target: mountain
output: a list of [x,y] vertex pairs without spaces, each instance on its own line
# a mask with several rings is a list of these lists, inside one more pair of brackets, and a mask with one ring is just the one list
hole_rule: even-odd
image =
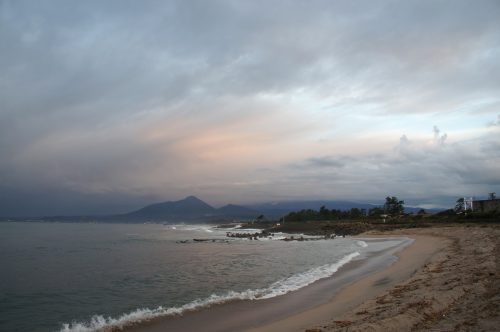
[[123,215],[126,219],[142,219],[167,221],[169,219],[183,220],[190,219],[201,219],[215,215],[216,209],[194,196],[190,196],[178,201],[171,201],[153,204],[127,214]]
[[260,215],[260,212],[256,210],[242,206],[231,204],[227,205],[217,209],[216,212],[217,215],[221,216],[237,218],[255,218]]
[[220,208],[216,209],[200,199],[194,196],[190,196],[178,201],[171,201],[153,204],[132,212],[120,216],[120,218],[129,221],[150,221],[173,222],[187,222],[185,221],[200,222],[214,220],[224,220],[231,221],[234,219],[251,219],[255,218],[260,214],[258,211],[245,207],[237,205],[229,204]]

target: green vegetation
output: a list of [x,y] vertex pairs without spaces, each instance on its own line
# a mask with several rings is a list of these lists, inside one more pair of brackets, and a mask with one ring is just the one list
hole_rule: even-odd
[[311,209],[306,209],[296,212],[291,212],[283,218],[288,222],[295,221],[324,221],[347,220],[355,220],[360,221],[370,219],[377,219],[389,217],[394,218],[400,217],[404,212],[404,201],[400,200],[394,196],[387,196],[383,207],[375,207],[369,210],[356,208],[353,208],[349,210],[327,209],[324,205],[318,211]]
[[456,204],[454,210],[456,212],[461,212],[465,210],[465,201],[463,197],[458,199],[457,198]]
[[469,224],[473,225],[496,223],[500,222],[500,212],[481,213],[469,211],[463,212],[464,198],[458,199],[455,208],[435,213],[429,213],[423,209],[411,214],[404,212],[404,201],[394,196],[387,196],[384,205],[380,207],[375,207],[368,210],[355,208],[348,210],[327,209],[324,205],[319,210],[307,209],[290,213],[280,220],[281,224],[270,221],[263,221],[250,225],[254,227],[258,224],[263,228],[273,232],[279,231],[283,232],[322,235],[334,234],[341,235],[352,235],[371,230],[385,231],[394,229],[424,227],[460,225]]
[[318,211],[310,209],[306,209],[296,212],[292,212],[285,216],[286,222],[299,221],[310,221],[343,220],[351,220],[362,219],[366,217],[366,210],[364,209],[353,208],[347,211],[345,211],[334,209],[330,210],[323,206]]
[[470,212],[472,211],[459,212],[455,209],[449,209],[428,216],[427,219],[430,222],[465,223],[495,223],[500,222],[500,212],[495,211],[489,212]]
[[394,215],[399,215],[404,213],[404,201],[397,200],[399,199],[395,196],[389,197],[389,195],[386,199],[384,206],[384,210],[385,214]]

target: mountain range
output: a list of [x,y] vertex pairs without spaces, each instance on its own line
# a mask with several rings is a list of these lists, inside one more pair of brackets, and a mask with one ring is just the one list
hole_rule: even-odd
[[[126,219],[135,219],[157,221],[166,221],[213,220],[254,219],[261,215],[271,219],[277,219],[291,212],[306,209],[318,210],[323,206],[329,209],[348,210],[352,208],[365,209],[367,210],[376,207],[381,207],[379,205],[346,201],[319,200],[307,201],[294,201],[256,204],[246,206],[229,204],[219,208],[215,208],[195,196],[190,196],[178,201],[171,201],[149,205],[136,211],[123,215]],[[415,207],[405,207],[405,212],[417,212],[421,208]]]
[[[157,203],[149,205],[137,210],[124,214],[101,216],[66,216],[48,217],[40,218],[40,220],[71,221],[91,221],[114,222],[160,222],[165,223],[192,222],[229,222],[235,220],[252,220],[261,215],[268,219],[278,219],[290,212],[297,211],[304,209],[311,209],[318,210],[322,205],[329,209],[348,210],[352,208],[366,209],[367,210],[379,206],[373,204],[344,201],[317,200],[313,201],[295,201],[257,204],[245,206],[230,204],[223,206],[219,208],[215,208],[195,196],[189,196],[181,200]],[[415,212],[421,208],[409,207],[405,207],[406,212]]]
[[354,207],[367,209],[373,207],[373,205],[348,202],[318,201],[301,201],[281,203],[271,203],[259,204],[248,206],[229,204],[219,208],[215,208],[195,196],[189,196],[181,200],[158,203],[149,205],[140,209],[117,217],[124,220],[139,221],[156,221],[167,222],[211,220],[253,219],[263,215],[268,218],[278,218],[290,212],[305,209],[318,209],[323,205],[328,208],[347,209]]
[[138,220],[163,221],[181,221],[192,220],[215,219],[240,218],[247,219],[255,218],[259,215],[258,211],[241,206],[229,204],[220,208],[215,208],[205,202],[194,196],[190,196],[178,201],[171,201],[153,204],[147,206],[138,210],[122,215],[124,219]]

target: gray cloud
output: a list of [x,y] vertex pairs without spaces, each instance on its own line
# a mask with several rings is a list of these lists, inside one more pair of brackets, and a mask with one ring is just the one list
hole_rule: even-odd
[[441,135],[440,132],[439,128],[436,126],[433,127],[434,138],[434,142],[439,145],[444,145],[447,138],[447,134],[446,133]]
[[[415,189],[414,198],[432,192],[435,197],[485,189],[488,181],[496,183],[494,140],[496,132],[478,135],[470,142],[436,131],[432,148],[424,148],[408,133],[393,152],[378,146],[373,138],[373,153],[356,153],[355,139],[359,133],[369,137],[372,130],[407,114],[420,114],[427,123],[441,123],[446,116],[475,118],[480,114],[490,115],[498,113],[500,84],[500,6],[497,1],[431,1],[335,2],[321,1],[295,2],[241,1],[82,1],[0,1],[0,8],[0,189],[5,198],[12,191],[54,192],[52,202],[60,201],[58,191],[68,198],[63,211],[85,211],[112,197],[126,197],[122,201],[133,202],[133,197],[175,198],[190,193],[206,194],[219,203],[235,196],[244,201],[299,195],[331,196],[330,185],[336,188],[338,197],[353,198],[360,192],[377,196],[381,190],[397,191],[403,181],[410,181]],[[339,132],[339,140],[352,143],[352,151],[335,152],[313,145],[314,137]],[[9,213],[50,212],[38,206],[20,207],[10,204]],[[284,175],[256,172],[256,168],[281,169]],[[369,128],[355,122],[369,117],[378,121]],[[328,177],[328,186],[319,186],[315,178]],[[395,120],[393,130],[407,131]],[[384,180],[394,172],[399,180]],[[448,184],[434,188],[441,178]],[[55,203],[51,211],[59,213]]]
[[[363,201],[380,202],[387,194],[396,195],[405,199],[407,203],[428,206],[452,206],[456,197],[465,196],[483,197],[490,191],[498,187],[500,183],[500,174],[497,166],[500,162],[500,130],[478,139],[457,142],[450,144],[444,144],[444,140],[438,128],[433,127],[433,135],[429,135],[429,140],[412,140],[404,134],[395,150],[381,154],[369,154],[350,156],[342,167],[327,168],[321,163],[314,164],[308,159],[302,163],[308,167],[294,168],[292,172],[286,169],[281,169],[272,174],[273,184],[281,188],[283,192],[311,192],[314,197],[320,198],[325,196]],[[337,156],[324,156],[324,160],[336,160]],[[275,177],[280,177],[276,182]]]
[[321,157],[313,157],[308,159],[301,163],[296,163],[291,165],[292,168],[304,169],[315,168],[341,168],[345,166],[345,160],[350,158],[343,156],[339,157],[327,156],[323,156]]
[[500,126],[500,114],[499,116],[498,114],[497,119],[496,121],[491,121],[487,123],[488,127],[493,127]]

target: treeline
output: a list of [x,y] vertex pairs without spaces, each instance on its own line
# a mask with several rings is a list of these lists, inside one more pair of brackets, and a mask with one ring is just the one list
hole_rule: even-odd
[[404,201],[400,200],[394,196],[387,196],[383,207],[375,207],[367,210],[367,209],[352,208],[348,210],[329,209],[324,206],[320,207],[319,211],[311,209],[304,209],[300,211],[290,213],[284,217],[285,221],[312,221],[347,220],[359,220],[365,218],[379,218],[383,215],[394,216],[398,216],[404,214]]
[[350,220],[366,218],[367,214],[367,210],[365,209],[354,208],[347,210],[327,209],[324,205],[318,210],[308,209],[304,209],[297,212],[292,212],[285,216],[285,221],[302,221],[335,220]]

